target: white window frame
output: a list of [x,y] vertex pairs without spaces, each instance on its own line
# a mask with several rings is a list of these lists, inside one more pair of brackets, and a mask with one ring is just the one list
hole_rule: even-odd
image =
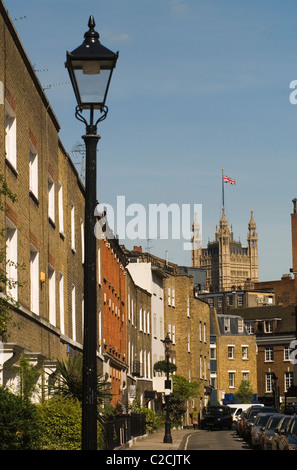
[[235,388],[235,371],[228,371],[229,381],[228,379],[229,387],[230,388]]
[[37,315],[39,315],[39,277],[39,253],[37,249],[32,245],[30,245],[30,310]]
[[273,333],[273,321],[271,320],[265,320],[264,323],[264,333],[268,333],[267,334]]
[[54,223],[55,223],[55,184],[53,179],[49,173],[48,178],[48,216],[50,220]]
[[5,101],[5,143],[6,159],[12,166],[16,171],[17,167],[17,134],[16,127],[17,129],[16,117],[15,113],[7,101]]
[[248,345],[242,345],[242,360],[248,360]]
[[265,350],[265,362],[273,362],[274,360],[274,351],[273,347],[266,347]]
[[60,323],[60,330],[62,334],[65,334],[65,316],[64,297],[64,276],[62,272],[60,272],[59,275],[59,303]]
[[271,372],[267,372],[265,375],[265,391],[268,392],[272,392],[272,374]]
[[75,250],[75,207],[73,203],[71,203],[71,210],[70,208],[71,214],[71,248],[74,252]]
[[172,290],[171,305],[173,307],[175,307],[175,290],[173,287]]
[[224,317],[224,331],[226,332],[230,332],[230,326],[231,328],[230,321],[230,317],[226,317],[225,319]]
[[49,265],[48,270],[49,290],[49,321],[52,325],[56,326],[56,275],[54,267],[51,265]]
[[229,360],[233,360],[234,358],[234,345],[229,345],[227,346],[228,348],[228,358]]
[[36,149],[31,141],[29,141],[29,189],[36,199],[38,199],[38,153]]
[[175,343],[175,324],[172,324],[172,338],[171,338],[174,345]]
[[7,295],[11,297],[16,301],[18,300],[18,273],[17,269],[18,255],[18,238],[17,229],[13,223],[6,217],[6,268],[7,276],[9,281],[6,286]]
[[58,207],[59,225],[59,231],[61,234],[61,235],[65,236],[64,231],[64,216],[63,197],[63,187],[61,182],[59,180],[58,185]]
[[81,243],[82,259],[82,264],[84,264],[85,260],[85,251],[84,234],[84,223],[82,219],[80,220],[81,234]]

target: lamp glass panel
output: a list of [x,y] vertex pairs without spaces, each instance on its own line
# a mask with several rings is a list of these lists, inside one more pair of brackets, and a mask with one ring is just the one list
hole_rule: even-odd
[[82,104],[87,103],[99,104],[104,102],[106,90],[107,88],[110,75],[110,70],[101,70],[100,73],[94,74],[85,74],[82,69],[75,69],[74,72],[77,84],[81,99]]

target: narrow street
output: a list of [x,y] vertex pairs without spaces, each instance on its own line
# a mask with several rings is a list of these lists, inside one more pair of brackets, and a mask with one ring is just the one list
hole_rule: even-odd
[[203,431],[195,431],[186,438],[183,444],[183,450],[247,450],[251,450],[247,443],[243,439],[239,438],[234,430],[217,430],[209,431],[205,430]]

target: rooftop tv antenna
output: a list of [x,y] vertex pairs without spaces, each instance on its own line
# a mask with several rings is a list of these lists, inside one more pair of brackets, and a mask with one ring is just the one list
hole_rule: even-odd
[[80,175],[81,179],[85,185],[85,145],[80,143],[76,143],[72,150],[72,155],[73,155],[75,159],[80,159],[80,162],[74,162],[75,165],[80,165],[81,167]]

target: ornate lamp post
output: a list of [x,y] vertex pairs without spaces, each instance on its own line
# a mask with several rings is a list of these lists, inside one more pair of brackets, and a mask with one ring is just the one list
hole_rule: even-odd
[[[97,144],[100,138],[97,134],[97,124],[106,118],[108,110],[105,103],[113,70],[115,68],[119,53],[114,53],[102,45],[99,40],[99,34],[94,30],[95,26],[94,17],[90,16],[88,25],[90,30],[85,33],[83,43],[71,53],[67,52],[67,59],[65,65],[68,71],[77,101],[75,117],[86,125],[86,133],[83,137],[86,149],[85,196],[85,231],[84,236],[85,250],[84,273],[84,327],[83,350],[83,392],[82,415],[82,450],[97,450],[97,360],[96,356],[97,346],[97,296],[96,273],[96,238],[94,232],[96,220],[94,213],[97,202],[96,191],[96,160]],[[82,110],[89,110],[90,114],[89,122],[82,115]],[[95,121],[94,113],[97,109],[101,115]]]
[[166,371],[167,376],[165,382],[165,397],[166,411],[165,428],[165,432],[163,442],[166,443],[172,443],[171,429],[170,410],[170,398],[171,382],[169,378],[170,366],[170,361],[169,363],[170,355],[170,347],[172,343],[172,342],[168,333],[167,334],[164,340],[160,340],[164,343],[165,347]]

